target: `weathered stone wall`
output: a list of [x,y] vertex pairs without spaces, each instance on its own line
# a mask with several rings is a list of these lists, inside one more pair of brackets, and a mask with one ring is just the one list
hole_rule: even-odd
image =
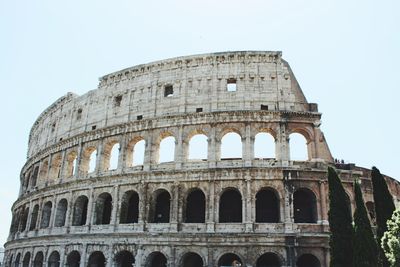
[[[79,265],[83,267],[93,263],[90,259],[94,252],[101,252],[107,266],[124,266],[119,260],[120,252],[126,252],[134,257],[135,266],[150,266],[156,252],[162,254],[169,266],[188,266],[185,260],[193,252],[201,259],[203,266],[218,266],[226,254],[233,254],[246,266],[259,266],[263,255],[277,260],[281,266],[296,266],[303,256],[316,258],[322,266],[328,266],[328,253],[327,191],[326,168],[334,162],[320,127],[320,117],[316,105],[307,102],[288,64],[282,60],[280,52],[229,52],[171,59],[134,67],[104,76],[100,80],[99,88],[79,97],[71,93],[61,98],[41,114],[31,130],[27,161],[21,172],[21,185],[20,196],[13,206],[13,219],[7,244],[5,260],[6,266],[17,263],[29,266],[43,258],[43,262],[50,266],[66,265],[75,252],[80,256]],[[353,200],[352,186],[353,176],[361,179],[366,201],[373,205],[369,170],[345,164],[337,165],[349,196]],[[221,159],[221,140],[227,132],[241,135],[242,158]],[[257,133],[266,132],[273,137],[275,148],[274,158],[261,159],[254,156],[254,145]],[[240,211],[240,222],[225,222],[222,196],[227,192],[235,192],[239,197],[239,204],[233,208]],[[293,132],[305,136],[308,159],[296,162],[290,158],[290,136]],[[200,160],[188,159],[190,139],[199,133],[207,137],[207,158]],[[187,222],[188,214],[199,212],[190,210],[189,197],[196,190],[204,196],[204,220],[195,223]],[[160,141],[169,136],[175,139],[174,161],[159,163]],[[274,221],[263,221],[258,218],[260,209],[270,204],[257,202],[257,196],[263,192],[277,204],[268,210],[278,214]],[[137,165],[132,164],[135,146],[141,139],[145,141],[144,162]],[[109,169],[111,150],[115,144],[119,144],[118,165],[116,169]],[[134,221],[126,222],[126,204],[138,210]],[[157,204],[167,209],[167,222],[159,222]],[[400,196],[400,185],[388,177],[391,190],[396,197]],[[97,154],[94,172],[88,171],[91,154]],[[162,192],[169,196],[169,205],[157,201]],[[236,91],[227,92],[227,84],[236,81]],[[139,198],[130,204],[127,198],[135,193]],[[304,213],[304,207],[310,211],[308,215]],[[172,88],[172,95],[165,94]]]

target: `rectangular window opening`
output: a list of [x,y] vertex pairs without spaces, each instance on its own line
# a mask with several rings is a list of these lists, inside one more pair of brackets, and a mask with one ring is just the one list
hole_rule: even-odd
[[196,108],[196,112],[199,113],[199,112],[203,112],[203,108]]
[[261,110],[268,110],[268,105],[261,105]]
[[164,97],[169,97],[173,96],[173,86],[171,85],[166,85],[164,88]]
[[115,97],[114,98],[114,107],[119,107],[121,106],[122,96],[123,95],[119,95]]
[[94,130],[98,127],[95,125],[94,125],[92,126],[92,130]]
[[143,115],[138,115],[137,118],[137,120],[142,120],[143,119]]
[[233,92],[237,91],[236,80],[237,79],[231,78],[227,80],[227,91],[229,92]]

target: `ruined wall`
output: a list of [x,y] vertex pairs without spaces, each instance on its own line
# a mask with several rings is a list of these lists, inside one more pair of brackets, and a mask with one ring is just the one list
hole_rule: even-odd
[[[166,266],[220,266],[237,259],[244,266],[262,266],[267,263],[282,266],[301,266],[302,262],[311,266],[328,266],[328,240],[326,168],[333,160],[320,126],[320,115],[316,105],[307,102],[289,66],[281,57],[280,52],[227,52],[170,59],[126,69],[100,78],[99,88],[81,96],[68,94],[58,100],[40,115],[31,130],[26,165],[22,168],[20,196],[13,206],[13,220],[6,248],[5,266],[16,263],[26,266],[42,261],[51,266],[86,266],[90,265],[125,266],[134,262],[135,266],[156,266],[166,260]],[[353,200],[351,185],[353,177],[362,178],[366,201],[371,201],[369,170],[338,165],[349,195]],[[255,157],[254,148],[258,133],[267,133],[272,136],[275,156],[268,158]],[[239,134],[242,156],[235,158],[223,158],[221,154],[223,139],[229,133]],[[290,137],[294,132],[304,136],[307,154],[305,160],[297,161],[290,158]],[[206,136],[207,157],[201,159],[189,159],[190,141],[197,135]],[[174,145],[172,161],[160,162],[160,143],[168,137],[173,137]],[[135,163],[135,150],[141,141],[145,143],[143,162]],[[118,165],[111,169],[110,160],[116,147]],[[395,195],[400,195],[398,183],[391,181],[391,188]]]

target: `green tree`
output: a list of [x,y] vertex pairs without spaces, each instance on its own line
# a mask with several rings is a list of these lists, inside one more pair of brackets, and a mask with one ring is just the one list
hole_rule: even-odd
[[388,231],[384,233],[381,244],[385,254],[390,264],[390,266],[395,267],[400,266],[400,209],[397,209],[393,214],[391,219],[387,221]]
[[330,229],[330,238],[329,242],[330,246],[330,266],[334,267],[347,266],[352,266],[353,256],[353,232],[352,219],[350,207],[350,201],[336,172],[333,168],[329,167],[328,170],[329,196],[329,210],[328,214]]
[[358,181],[355,181],[354,186],[355,195],[356,209],[354,215],[354,239],[353,262],[355,267],[374,267],[378,266],[378,257],[377,246],[371,226],[363,198],[360,186]]
[[[371,175],[373,187],[373,193],[375,208],[377,227],[377,239],[378,245],[387,229],[387,222],[391,217],[395,209],[395,207],[391,193],[389,191],[386,181],[380,172],[375,166],[372,169]],[[385,254],[380,245],[378,249],[379,256],[379,260],[382,266],[386,267],[390,266],[388,260],[385,256]]]

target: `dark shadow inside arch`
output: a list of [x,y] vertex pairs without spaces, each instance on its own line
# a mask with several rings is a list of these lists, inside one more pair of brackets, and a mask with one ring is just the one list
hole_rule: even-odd
[[165,256],[160,252],[154,252],[149,255],[147,261],[146,259],[146,263],[145,267],[167,267],[167,260]]
[[242,265],[243,265],[242,261],[241,261],[240,257],[235,254],[231,253],[227,253],[220,257],[220,258],[218,261],[218,267],[227,266],[240,266],[238,263]]
[[111,219],[112,205],[112,198],[110,194],[108,193],[104,193],[100,194],[96,201],[95,215],[95,219],[94,221],[96,225],[103,225],[110,224]]
[[300,189],[296,191],[295,192],[293,196],[294,200],[293,199],[294,211],[294,222],[297,223],[316,223],[317,221],[317,215],[316,198],[313,192],[307,189]]
[[136,192],[132,191],[127,191],[124,195],[122,199],[120,217],[120,223],[123,224],[132,223],[136,223],[138,222],[139,212],[139,196]]
[[30,266],[31,254],[28,252],[27,252],[24,257],[23,260],[23,265],[21,266],[25,267],[29,267]]
[[48,260],[48,264],[47,267],[60,267],[60,255],[57,251],[53,251],[50,255]]
[[[20,267],[21,255],[19,252],[18,255],[16,257],[14,262],[14,267]],[[12,267],[13,265],[11,264],[10,263],[10,267]],[[30,259],[30,256],[29,257]]]
[[96,251],[91,254],[88,261],[88,267],[105,267],[106,265],[106,261],[103,253],[99,251]]
[[85,196],[79,196],[75,202],[74,206],[73,215],[72,225],[75,226],[81,226],[86,224],[87,215],[88,203],[88,198]]
[[314,255],[308,254],[304,254],[298,258],[296,265],[296,267],[321,267],[321,265],[319,261]]
[[43,265],[43,263],[44,257],[42,252],[38,252],[35,257],[34,259],[33,266],[34,267],[42,267]]
[[24,210],[22,215],[20,223],[20,227],[19,231],[22,232],[26,230],[27,223],[29,212],[29,207],[26,208],[22,210]]
[[274,253],[266,253],[264,254],[258,258],[256,265],[256,267],[280,267],[281,265],[279,257]]
[[163,190],[161,190],[156,196],[154,206],[154,215],[152,221],[152,222],[157,223],[169,223],[170,219],[170,203],[171,199],[170,195],[167,191]]
[[115,267],[132,267],[135,262],[135,259],[132,253],[128,251],[120,251],[115,257]]
[[205,196],[203,192],[199,189],[196,189],[189,193],[187,197],[186,204],[186,210],[185,222],[188,223],[204,223],[205,221]]
[[29,229],[31,231],[36,229],[37,225],[38,216],[39,212],[39,205],[35,205],[32,212],[31,217],[31,219]]
[[256,195],[256,222],[265,223],[278,223],[280,219],[280,212],[279,201],[277,197],[275,192],[271,189],[261,189]]
[[50,223],[51,214],[52,210],[52,202],[49,201],[45,203],[43,207],[42,216],[40,227],[41,228],[45,228],[49,227]]
[[202,258],[196,253],[190,252],[184,255],[182,259],[182,263],[181,267],[203,267],[204,265]]
[[80,259],[81,261],[80,253],[77,251],[73,251],[69,253],[67,257],[67,261],[66,266],[69,267],[79,267],[80,265]]
[[233,223],[242,222],[242,200],[241,195],[237,190],[233,189],[228,189],[222,194],[220,198],[219,211],[219,222],[222,223]]
[[55,222],[55,227],[61,227],[65,225],[66,215],[66,214],[68,203],[66,199],[61,199],[63,200],[60,200],[57,206]]

